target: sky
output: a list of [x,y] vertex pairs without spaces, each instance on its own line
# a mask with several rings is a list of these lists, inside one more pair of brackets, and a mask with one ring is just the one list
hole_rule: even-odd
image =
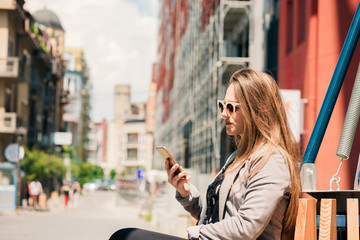
[[146,102],[151,81],[152,64],[156,58],[157,24],[158,0],[60,0],[26,0],[24,7],[33,14],[37,11],[46,8],[54,12],[60,19],[65,30],[65,47],[77,47],[83,49],[85,57],[90,69],[90,79],[92,87],[91,94],[91,109],[90,116],[93,121],[98,122],[104,119],[113,120],[114,85],[119,84],[131,84],[131,102]]

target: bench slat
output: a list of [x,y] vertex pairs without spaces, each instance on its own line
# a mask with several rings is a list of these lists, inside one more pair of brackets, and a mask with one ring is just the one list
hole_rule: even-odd
[[310,198],[308,199],[299,199],[299,205],[298,212],[296,220],[295,233],[294,240],[316,240],[316,199]]
[[353,199],[348,198],[347,201],[347,239],[352,240],[359,240],[359,218],[358,214],[359,210],[358,203],[358,199]]
[[321,199],[320,214],[319,238],[319,240],[336,240],[336,199]]

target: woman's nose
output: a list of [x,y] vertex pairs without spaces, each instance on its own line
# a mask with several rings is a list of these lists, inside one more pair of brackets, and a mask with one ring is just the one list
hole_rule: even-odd
[[222,118],[229,118],[230,117],[227,109],[225,108],[222,112],[221,114]]

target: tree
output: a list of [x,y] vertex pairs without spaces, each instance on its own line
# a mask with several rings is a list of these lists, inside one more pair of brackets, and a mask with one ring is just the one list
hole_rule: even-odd
[[104,173],[103,169],[99,166],[88,163],[82,163],[79,167],[79,172],[78,179],[79,177],[79,182],[83,187],[83,184],[93,179],[101,179],[104,177]]
[[110,179],[114,180],[116,175],[116,170],[114,169],[113,168],[110,172]]
[[21,162],[21,166],[22,166],[26,174],[25,178],[28,180],[32,180],[36,178],[42,181],[58,176],[62,176],[65,172],[66,169],[61,158],[57,157],[56,156],[37,149],[31,149],[33,150],[26,149],[24,158]]
[[25,181],[37,179],[42,183],[44,190],[48,193],[54,189],[53,180],[64,175],[66,171],[66,168],[63,163],[63,159],[55,156],[55,155],[44,152],[34,148],[30,150],[26,148],[25,150],[25,154],[24,158],[21,162],[21,166],[25,173],[26,174],[24,178]]

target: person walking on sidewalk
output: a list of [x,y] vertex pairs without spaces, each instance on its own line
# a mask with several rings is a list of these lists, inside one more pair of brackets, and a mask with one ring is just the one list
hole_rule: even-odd
[[35,209],[37,209],[39,205],[38,204],[38,200],[39,196],[43,191],[42,185],[40,181],[38,179],[34,179],[34,180],[30,182],[28,186],[29,190],[29,193],[32,200],[32,207]]
[[[224,100],[218,100],[217,105],[219,112],[224,120],[227,134],[234,137],[237,148],[230,156],[220,171],[208,187],[205,201],[201,198],[201,194],[190,182],[190,178],[185,170],[177,174],[175,172],[179,167],[178,163],[169,168],[169,159],[164,163],[168,176],[168,181],[176,190],[176,198],[179,202],[197,221],[197,225],[187,229],[189,239],[233,239],[250,240],[254,239],[277,240],[293,236],[300,192],[300,181],[298,163],[300,162],[299,147],[291,133],[277,83],[270,75],[250,69],[242,69],[235,72],[230,79]],[[173,236],[137,229],[121,229],[113,234],[109,240],[124,239],[128,240],[143,239],[150,239],[147,235],[155,239],[181,239]]]
[[76,182],[73,183],[71,189],[73,193],[72,196],[71,202],[72,207],[76,208],[78,205],[80,192],[81,190],[80,183],[76,181]]
[[66,209],[68,206],[68,204],[70,196],[72,190],[68,182],[66,181],[65,181],[63,186],[61,188],[61,192],[63,193],[64,199],[64,205]]

